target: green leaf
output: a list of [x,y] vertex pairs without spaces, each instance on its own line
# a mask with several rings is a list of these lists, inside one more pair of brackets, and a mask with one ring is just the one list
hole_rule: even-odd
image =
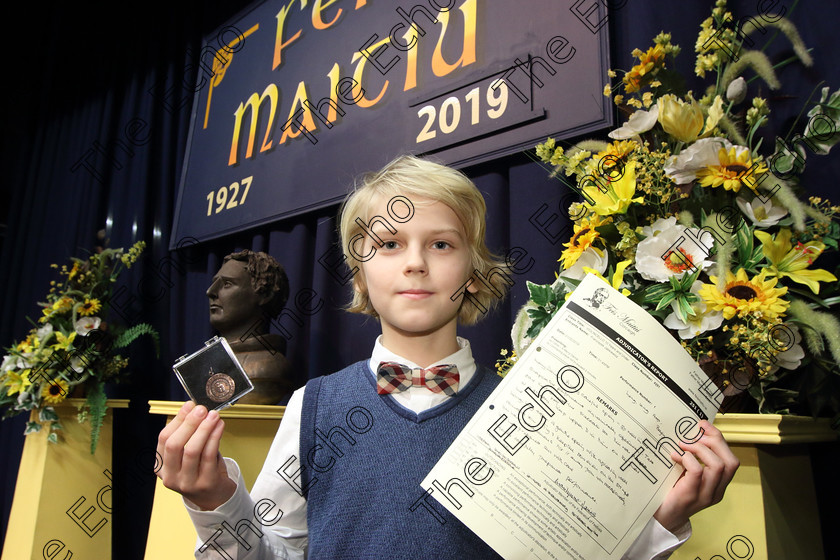
[[693,314],[694,310],[689,302],[684,298],[678,298],[678,314],[681,320],[685,322],[687,321],[687,317]]
[[672,292],[671,287],[667,284],[658,284],[648,287],[645,291],[645,296],[644,301],[650,303],[656,303],[660,301],[666,294]]
[[537,309],[529,309],[528,314],[532,319],[532,323],[526,334],[527,337],[533,338],[537,336],[544,326],[548,324],[552,316],[552,314],[548,312],[543,308],[539,308]]
[[57,444],[58,442],[58,438],[56,433],[50,433],[47,438],[50,443]]
[[53,407],[46,407],[39,410],[39,422],[53,421],[57,421],[58,417]]
[[662,309],[668,306],[671,302],[675,300],[677,296],[673,293],[669,293],[664,296],[659,302],[656,307],[657,311],[658,310]]
[[546,307],[552,299],[553,295],[553,291],[550,285],[541,285],[526,281],[527,288],[528,288],[531,300],[537,305],[541,307]]
[[28,435],[34,433],[40,432],[41,428],[41,424],[37,422],[27,422],[25,431],[23,435]]

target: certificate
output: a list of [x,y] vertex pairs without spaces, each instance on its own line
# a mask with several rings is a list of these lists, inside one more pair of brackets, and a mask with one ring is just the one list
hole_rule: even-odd
[[712,421],[722,399],[720,392],[681,345],[652,316],[597,277],[589,274],[528,348],[422,482],[423,488],[507,560],[620,558],[643,529],[683,470],[669,458],[672,451],[682,452],[677,441],[694,442],[701,436],[700,419]]

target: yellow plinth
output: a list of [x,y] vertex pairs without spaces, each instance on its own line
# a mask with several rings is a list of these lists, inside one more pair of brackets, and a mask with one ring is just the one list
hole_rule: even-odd
[[[722,502],[692,517],[693,537],[670,558],[674,560],[735,560],[747,558],[762,560],[783,558],[817,560],[824,558],[808,444],[837,439],[824,420],[776,415],[724,414],[716,418],[715,424],[723,433],[742,463]],[[221,414],[226,423],[226,433],[222,441],[222,454],[237,459],[250,489],[261,468],[282,416],[283,408],[254,405],[236,405]],[[179,495],[165,488],[158,480],[145,559],[190,557],[196,543],[196,534]],[[173,417],[182,403],[151,401],[151,412]]]
[[[286,407],[237,404],[223,410],[220,414],[225,423],[225,432],[220,445],[222,455],[237,460],[249,490],[259,474]],[[164,487],[157,478],[153,508],[145,556],[146,560],[158,560],[162,558],[191,558],[196,544],[196,533],[180,495]],[[184,402],[150,401],[150,413],[166,415],[168,421],[172,419]]]
[[128,406],[128,400],[109,400],[107,414],[102,427],[96,453],[90,455],[90,425],[76,422],[77,408],[85,399],[68,399],[55,408],[62,426],[57,445],[47,442],[47,430],[26,436],[1,560],[41,560],[45,558],[93,558],[107,560],[111,558],[111,510],[112,408],[124,408]]
[[776,415],[726,414],[718,417],[714,423],[723,433],[741,464],[722,502],[692,517],[693,537],[672,555],[672,560],[718,559],[733,560],[748,558],[752,560],[787,559],[819,560],[824,558],[816,497],[812,474],[808,443],[835,440],[837,435],[828,428],[828,421]]

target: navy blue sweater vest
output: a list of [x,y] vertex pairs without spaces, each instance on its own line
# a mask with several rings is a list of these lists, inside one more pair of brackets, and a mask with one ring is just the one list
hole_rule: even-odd
[[304,395],[300,438],[301,444],[302,486],[307,494],[308,560],[428,559],[432,560],[500,558],[495,552],[421,488],[420,483],[501,379],[486,368],[480,368],[467,385],[445,402],[418,415],[396,403],[390,395],[378,395],[367,361],[363,360],[331,375],[309,380]]

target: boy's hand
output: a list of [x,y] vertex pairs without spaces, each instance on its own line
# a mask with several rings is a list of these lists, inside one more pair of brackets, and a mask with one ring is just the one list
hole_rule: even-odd
[[235,493],[236,483],[228,477],[224,462],[219,451],[219,443],[224,430],[224,424],[217,411],[209,411],[203,406],[196,406],[194,402],[188,401],[181,408],[175,417],[161,432],[158,439],[157,451],[162,458],[162,466],[157,473],[164,486],[181,494],[203,510],[213,510],[227,501]]
[[685,524],[690,516],[697,512],[721,501],[727,486],[732,479],[740,463],[730,449],[719,430],[703,419],[698,425],[705,431],[699,441],[689,444],[679,440],[679,447],[687,452],[680,456],[676,451],[671,453],[672,459],[683,466],[685,470],[654,515],[655,519],[664,527],[673,533]]

